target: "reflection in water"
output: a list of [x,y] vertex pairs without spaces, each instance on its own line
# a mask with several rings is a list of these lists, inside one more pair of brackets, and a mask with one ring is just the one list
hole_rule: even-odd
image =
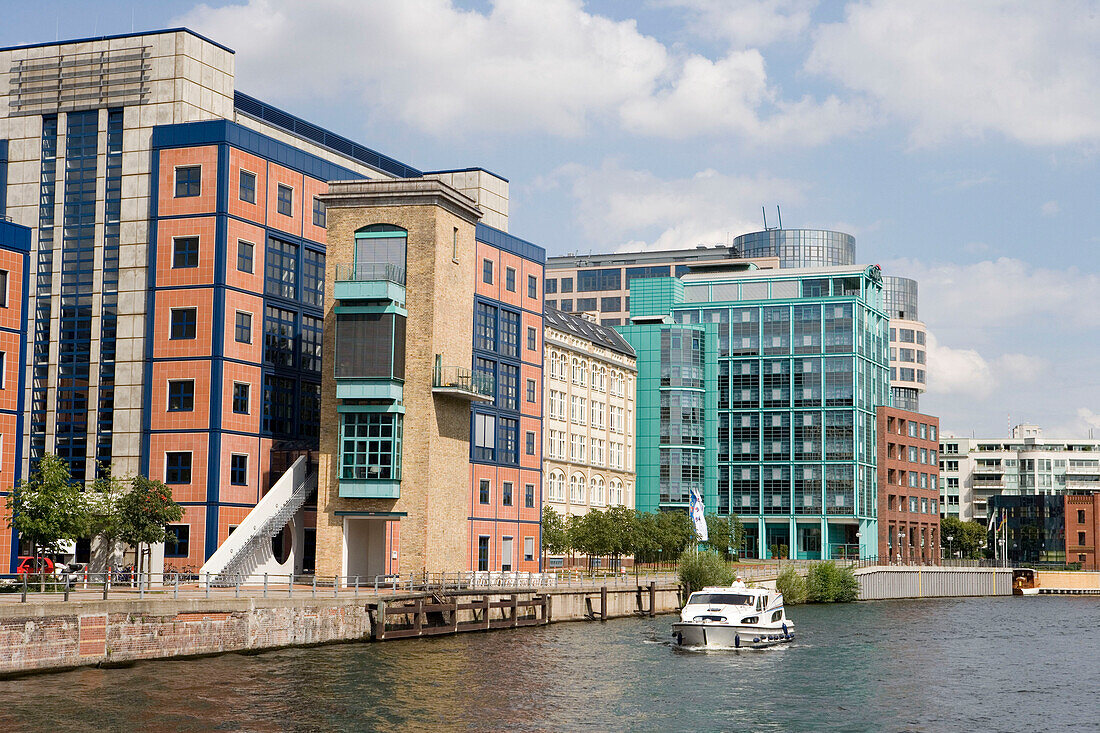
[[378,644],[363,643],[201,659],[141,663],[124,669],[91,669],[1,681],[0,729],[187,731],[224,730],[548,730],[998,730],[1094,728],[1093,710],[1086,703],[1100,679],[1095,631],[1100,623],[1100,599],[1059,597],[938,600],[796,607],[799,638],[789,646],[757,651],[691,653],[669,648],[669,626],[674,617],[587,623]]

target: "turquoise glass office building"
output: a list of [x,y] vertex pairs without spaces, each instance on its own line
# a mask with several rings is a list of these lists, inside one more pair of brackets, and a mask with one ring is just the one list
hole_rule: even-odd
[[686,508],[692,488],[701,491],[708,513],[739,515],[746,528],[745,556],[768,557],[772,546],[786,545],[791,558],[867,557],[877,553],[876,407],[889,403],[888,322],[884,308],[882,276],[878,266],[845,265],[819,268],[690,273],[680,278],[635,279],[630,285],[631,323],[618,329],[638,354],[636,505],[641,512]]

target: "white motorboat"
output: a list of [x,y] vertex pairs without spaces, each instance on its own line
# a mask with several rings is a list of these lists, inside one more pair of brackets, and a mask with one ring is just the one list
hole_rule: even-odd
[[673,624],[672,631],[673,640],[678,646],[690,648],[761,648],[788,642],[794,639],[794,624],[786,617],[782,594],[765,589],[749,588],[743,583],[735,582],[731,587],[707,587],[691,594],[681,613],[681,620]]

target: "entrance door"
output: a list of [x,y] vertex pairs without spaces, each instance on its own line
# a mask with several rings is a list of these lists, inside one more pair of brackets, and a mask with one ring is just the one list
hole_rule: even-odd
[[502,562],[501,571],[511,571],[513,564],[513,537],[504,537],[502,541]]
[[385,541],[386,533],[384,520],[376,519],[360,519],[346,518],[344,527],[346,560],[345,565],[345,575],[351,578],[359,577],[362,582],[372,582],[376,576],[385,574],[386,560],[386,552]]

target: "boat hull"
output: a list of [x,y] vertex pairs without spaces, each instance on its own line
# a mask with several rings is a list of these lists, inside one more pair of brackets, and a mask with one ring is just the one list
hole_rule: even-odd
[[1013,591],[1014,595],[1026,596],[1039,595],[1039,588],[1035,587],[1036,588],[1014,588]]
[[794,624],[786,620],[782,625],[774,627],[752,626],[715,623],[677,622],[672,625],[673,640],[676,645],[687,648],[721,648],[725,649],[748,648],[762,648],[790,642],[794,637]]

